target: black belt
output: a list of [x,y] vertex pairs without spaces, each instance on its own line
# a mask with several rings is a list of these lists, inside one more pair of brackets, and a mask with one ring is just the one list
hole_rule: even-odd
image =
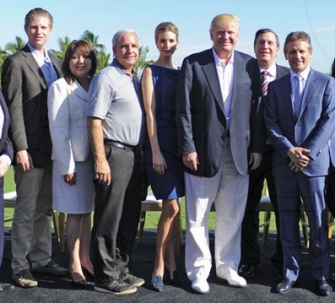
[[119,141],[108,140],[110,139],[104,139],[104,144],[110,146],[114,146],[124,150],[132,151],[134,152],[142,150],[142,145],[133,146],[118,142]]

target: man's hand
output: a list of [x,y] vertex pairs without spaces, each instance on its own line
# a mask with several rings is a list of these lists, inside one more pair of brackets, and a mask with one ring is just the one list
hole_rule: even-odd
[[290,168],[296,172],[303,170],[309,163],[310,159],[308,156],[311,150],[300,147],[294,147],[290,149],[287,154],[290,159],[291,160],[289,164]]
[[250,165],[250,170],[254,170],[259,167],[260,163],[261,165],[262,158],[262,154],[260,153],[251,153],[250,155],[249,164]]
[[110,185],[111,181],[111,173],[109,165],[107,160],[104,158],[105,159],[97,160],[95,162],[95,180],[96,180],[104,185]]
[[63,176],[64,182],[68,183],[70,185],[75,185],[76,183],[76,173],[70,173],[68,174],[67,174]]
[[185,166],[194,171],[197,171],[197,167],[199,164],[198,157],[196,152],[194,152],[184,155],[183,156],[183,162]]
[[16,162],[18,166],[19,167],[24,171],[29,171],[33,168],[34,168],[32,159],[27,150],[21,150],[16,153]]
[[10,164],[2,157],[0,157],[0,177],[3,177],[7,171],[10,166]]

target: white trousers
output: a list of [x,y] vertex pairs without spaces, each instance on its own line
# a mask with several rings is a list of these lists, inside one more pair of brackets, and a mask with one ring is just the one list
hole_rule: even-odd
[[185,173],[186,205],[186,232],[185,265],[188,278],[192,281],[196,279],[207,279],[210,273],[212,261],[209,245],[208,225],[209,221],[209,215],[212,203],[215,202],[216,214],[215,241],[215,251],[216,273],[218,277],[226,277],[237,272],[241,256],[241,225],[244,215],[247,198],[249,178],[249,175],[243,176],[237,171],[232,158],[229,145],[228,143],[221,168],[216,175],[210,178],[200,177]]

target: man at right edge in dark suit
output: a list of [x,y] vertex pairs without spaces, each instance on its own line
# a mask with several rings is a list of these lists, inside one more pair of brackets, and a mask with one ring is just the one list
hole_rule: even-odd
[[280,220],[280,229],[283,252],[283,281],[277,285],[276,292],[281,294],[290,292],[299,277],[300,265],[301,246],[299,228],[300,212],[302,199],[308,217],[310,232],[310,239],[309,252],[311,271],[318,294],[326,296],[331,294],[332,288],[327,282],[329,274],[330,260],[328,242],[328,212],[326,208],[324,193],[326,177],[329,173],[330,163],[328,143],[334,133],[335,125],[335,82],[333,78],[312,69],[309,64],[312,53],[311,39],[307,33],[301,31],[290,33],[286,38],[284,46],[284,54],[290,65],[290,73],[283,77],[270,83],[264,111],[265,123],[269,137],[275,148],[272,171],[275,179]]
[[[259,232],[259,214],[258,207],[262,196],[264,179],[266,180],[270,198],[275,213],[277,233],[276,251],[271,260],[276,270],[276,280],[282,281],[282,276],[283,256],[280,238],[280,230],[278,209],[275,184],[274,178],[272,174],[272,160],[274,148],[270,141],[267,139],[265,151],[263,155],[261,164],[257,169],[250,171],[249,178],[249,183],[248,198],[244,218],[242,224],[242,233],[241,248],[242,252],[241,263],[239,274],[245,278],[249,278],[253,276],[255,272],[255,268],[260,261]],[[253,98],[255,114],[264,116],[264,102],[266,98],[268,83],[285,75],[290,71],[287,67],[281,66],[275,63],[279,50],[279,39],[275,32],[270,29],[261,29],[256,32],[254,42],[254,50],[259,67],[259,74],[255,92],[255,97]],[[266,133],[264,131],[258,133],[259,136]]]
[[9,134],[14,148],[14,167],[17,197],[14,214],[11,237],[13,281],[20,287],[36,287],[38,283],[30,272],[30,265],[26,257],[29,254],[33,272],[60,276],[68,274],[68,270],[61,267],[51,259],[51,228],[52,206],[52,190],[51,183],[52,177],[51,140],[49,130],[47,107],[47,92],[52,82],[59,78],[60,72],[59,60],[52,54],[47,52],[45,45],[52,31],[53,19],[49,12],[40,8],[35,8],[26,15],[24,28],[29,40],[25,47],[5,60],[3,66],[1,79],[4,97],[7,103],[11,119],[11,125]]
[[239,19],[233,15],[223,14],[215,17],[212,21],[209,34],[213,43],[212,48],[185,58],[183,63],[178,85],[176,106],[178,144],[185,168],[185,179],[187,216],[185,261],[186,271],[194,291],[204,294],[211,290],[207,281],[212,265],[211,253],[209,247],[208,227],[209,213],[214,201],[216,210],[215,251],[216,274],[217,280],[234,287],[246,287],[247,283],[244,278],[238,275],[238,268],[241,252],[241,226],[246,204],[249,178],[248,171],[257,168],[261,161],[263,150],[257,150],[265,144],[258,141],[252,125],[258,125],[250,122],[255,117],[251,117],[253,85],[257,70],[257,63],[251,56],[234,50],[239,37]]

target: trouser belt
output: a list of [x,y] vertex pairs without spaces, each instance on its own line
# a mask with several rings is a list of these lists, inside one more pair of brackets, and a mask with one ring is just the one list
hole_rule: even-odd
[[125,144],[120,142],[107,139],[104,139],[104,144],[110,146],[114,146],[124,150],[132,151],[134,152],[142,150],[142,145],[133,146]]

